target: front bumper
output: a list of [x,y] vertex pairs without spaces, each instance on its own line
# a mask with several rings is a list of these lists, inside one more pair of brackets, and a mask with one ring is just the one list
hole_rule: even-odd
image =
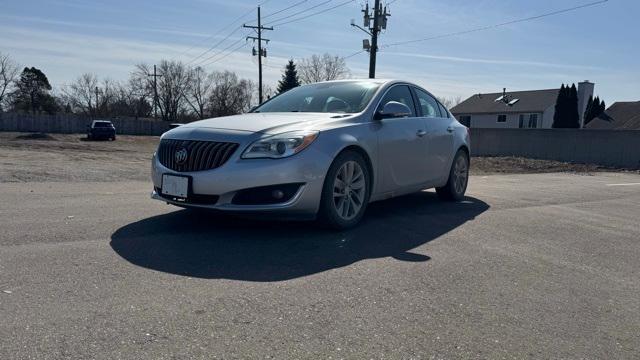
[[[304,217],[313,217],[318,211],[324,180],[332,159],[311,147],[298,154],[284,159],[240,159],[241,151],[237,151],[226,163],[218,168],[210,170],[193,172],[177,172],[163,166],[155,156],[152,161],[152,178],[155,190],[151,193],[151,198],[182,207],[205,208],[233,212],[258,213],[270,213]],[[301,184],[296,192],[282,202],[267,204],[234,204],[234,197],[241,191],[255,188],[292,183]],[[162,174],[169,174],[187,176],[191,177],[191,192],[197,197],[213,199],[213,203],[204,203],[197,201],[179,201],[162,196],[159,191],[162,187]]]

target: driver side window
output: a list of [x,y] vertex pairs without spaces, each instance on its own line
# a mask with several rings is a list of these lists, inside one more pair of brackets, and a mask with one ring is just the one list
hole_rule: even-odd
[[411,113],[410,117],[416,117],[414,104],[411,92],[408,86],[404,85],[396,85],[391,88],[385,95],[380,103],[378,111],[379,111],[389,102],[393,101],[401,103],[405,105],[410,109]]

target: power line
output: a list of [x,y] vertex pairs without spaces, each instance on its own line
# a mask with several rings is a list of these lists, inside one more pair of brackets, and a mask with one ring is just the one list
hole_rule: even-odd
[[383,45],[382,48],[420,42],[443,38],[460,35],[493,29],[518,23],[526,22],[546,17],[574,11],[580,9],[594,6],[608,2],[610,0],[601,0],[573,7],[524,18],[514,20],[506,22],[471,29],[462,31],[438,35],[430,37],[387,44]]
[[345,60],[360,54],[366,52],[366,50],[362,50],[358,51],[349,55],[344,57]]
[[[187,62],[186,65],[188,65],[194,62],[203,56],[217,48],[219,46],[227,40],[234,34],[238,32],[243,27],[239,26],[238,26],[230,33],[225,37],[212,46],[210,47],[199,55]],[[204,60],[205,61],[206,61],[212,57],[210,57]]]
[[208,57],[195,64],[195,66],[206,66],[212,63],[217,61],[218,60],[213,61],[209,61],[219,56],[237,44],[245,40],[245,39],[244,35],[243,37],[238,39],[227,46],[221,50]]
[[265,19],[278,14],[286,11],[293,8],[298,6],[304,3],[308,2],[308,0],[303,0],[294,4],[282,9],[269,14],[262,17],[264,19]]
[[266,67],[275,69],[279,69],[280,70],[285,68],[281,66],[272,65],[268,64],[264,64],[263,62],[263,67]]
[[334,0],[326,0],[322,2],[310,7],[289,15],[270,21],[272,22],[267,23],[267,25],[279,22],[293,17],[302,14],[319,7],[329,3],[333,1]]
[[[197,42],[186,50],[180,53],[178,56],[181,56],[187,53],[195,48],[199,45],[208,41],[214,38],[224,31],[226,30],[253,12],[253,9],[241,15],[213,34],[202,40]],[[194,59],[192,61],[196,59],[205,54],[200,55]]]
[[231,50],[226,54],[221,57],[206,64],[204,65],[207,66],[208,66],[218,62],[226,58],[235,52],[239,50],[247,45],[247,43],[244,43],[239,46]]
[[[229,23],[210,36],[198,42],[197,42],[186,50],[180,53],[178,56],[181,56],[185,54],[195,48],[199,45],[208,41],[214,38],[224,31],[230,28],[235,24],[248,16],[255,10],[253,8],[239,16]],[[227,39],[241,27],[237,27],[232,33],[228,35],[223,39],[194,58],[190,60],[187,64],[191,63],[196,60],[203,56],[214,49]],[[264,0],[256,6],[261,6],[272,0]]]
[[294,22],[295,22],[306,19],[310,17],[318,15],[330,11],[348,4],[351,3],[355,2],[355,0],[349,0],[334,6],[314,13],[301,17],[297,18],[287,21],[271,25],[274,26],[280,26]]

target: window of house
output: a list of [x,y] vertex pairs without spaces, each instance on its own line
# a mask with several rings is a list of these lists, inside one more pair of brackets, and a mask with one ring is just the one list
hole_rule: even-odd
[[507,116],[505,115],[498,115],[497,118],[497,122],[500,123],[506,123],[507,119]]
[[538,128],[538,115],[540,114],[520,114],[519,117],[519,128]]
[[469,115],[462,115],[458,117],[461,124],[469,128],[471,127],[471,116]]
[[524,114],[520,114],[519,117],[519,128],[524,128],[524,122],[525,116]]
[[538,114],[530,114],[529,117],[529,128],[537,128],[538,126]]

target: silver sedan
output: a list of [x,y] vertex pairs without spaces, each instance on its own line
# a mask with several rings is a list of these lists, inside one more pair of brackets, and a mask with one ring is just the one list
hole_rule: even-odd
[[466,190],[469,170],[469,132],[431,93],[409,82],[389,80],[343,80],[301,86],[273,98],[246,114],[198,121],[178,127],[165,133],[152,160],[153,198],[181,207],[213,209],[243,213],[275,214],[279,217],[316,218],[333,228],[348,228],[358,223],[362,218],[368,203],[435,187],[442,200],[461,200]]

